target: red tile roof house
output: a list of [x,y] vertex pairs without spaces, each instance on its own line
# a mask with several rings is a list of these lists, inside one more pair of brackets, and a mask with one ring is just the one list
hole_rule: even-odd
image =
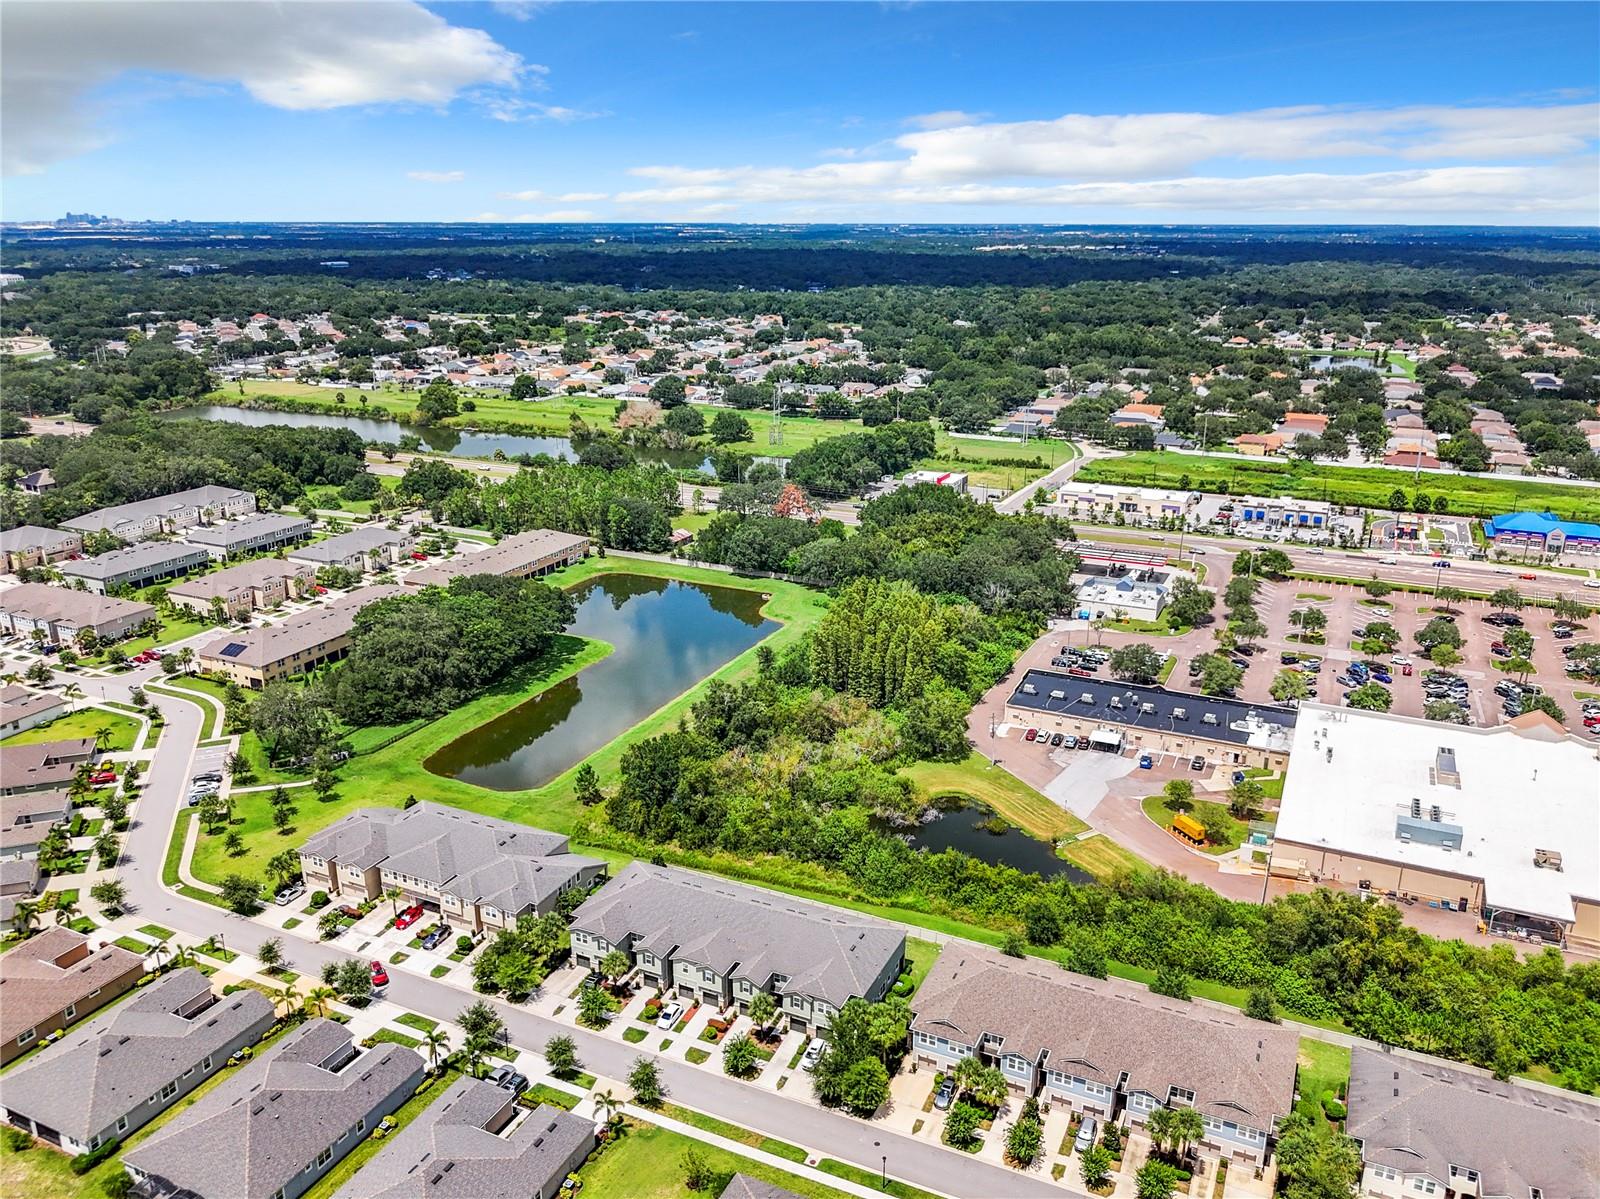
[[112,944],[91,950],[89,937],[59,925],[23,942],[0,958],[0,1064],[7,1063],[57,1031],[129,990],[145,972],[143,957]]

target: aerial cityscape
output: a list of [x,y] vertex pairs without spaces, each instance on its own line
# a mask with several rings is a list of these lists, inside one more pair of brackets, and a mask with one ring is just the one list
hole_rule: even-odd
[[4,1199],[1600,1199],[1600,4],[819,3],[8,0],[0,9],[0,1195]]

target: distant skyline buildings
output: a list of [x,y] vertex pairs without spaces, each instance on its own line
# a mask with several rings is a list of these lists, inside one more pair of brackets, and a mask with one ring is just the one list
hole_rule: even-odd
[[0,10],[5,220],[49,220],[84,211],[132,220],[270,221],[1130,223],[1600,225],[1600,6],[1589,4],[791,4],[335,3],[13,0]]

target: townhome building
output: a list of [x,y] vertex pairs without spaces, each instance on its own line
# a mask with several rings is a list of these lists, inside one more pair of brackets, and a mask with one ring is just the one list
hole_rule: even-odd
[[42,583],[25,583],[0,592],[0,627],[5,633],[29,637],[38,629],[46,644],[58,645],[71,643],[82,629],[90,629],[102,642],[123,639],[148,620],[156,619],[157,613],[153,605]]
[[175,605],[202,615],[210,615],[216,602],[220,601],[224,612],[231,618],[243,617],[253,611],[273,608],[289,599],[305,594],[314,586],[315,569],[308,564],[276,558],[264,558],[240,563],[169,586],[167,597]]
[[223,1068],[234,1053],[260,1039],[275,1024],[275,1005],[261,992],[247,988],[220,998],[207,977],[195,968],[183,968],[160,979],[114,1010],[85,1023],[8,1074],[0,1098],[0,1109],[6,1122],[72,1154],[84,1154],[129,1136]]
[[23,526],[0,532],[0,559],[6,571],[13,572],[54,563],[83,551],[82,534],[74,530],[57,530],[34,526]]
[[210,563],[211,557],[204,548],[179,542],[162,542],[156,541],[133,545],[88,558],[68,560],[57,567],[65,578],[81,582],[86,590],[95,594],[106,594],[121,588],[140,588],[202,568]]
[[299,852],[306,887],[357,899],[374,899],[398,887],[408,905],[417,904],[472,932],[511,926],[522,914],[542,915],[554,910],[561,896],[573,890],[586,891],[606,874],[604,861],[571,853],[567,836],[423,801],[407,809],[379,808],[359,810],[312,836]]
[[882,999],[899,974],[905,954],[905,934],[882,922],[680,869],[635,861],[575,911],[570,923],[572,954],[577,963],[594,969],[613,948],[626,952],[648,985],[693,1001],[746,1010],[758,990],[772,994],[793,1029],[823,1029],[849,998]]
[[591,543],[588,537],[549,530],[532,530],[510,536],[489,549],[466,553],[452,560],[428,565],[408,574],[404,581],[409,586],[446,585],[455,578],[483,574],[514,578],[535,578],[585,559]]
[[1438,1062],[1356,1046],[1352,1052],[1346,1131],[1360,1146],[1363,1163],[1360,1194],[1383,1199],[1474,1197],[1478,1199],[1551,1199],[1600,1195],[1600,1107],[1586,1096],[1530,1088]]
[[165,533],[174,533],[195,525],[241,516],[256,511],[256,499],[252,493],[229,487],[209,485],[167,495],[99,509],[62,522],[63,527],[81,532],[108,532],[127,542],[134,542]]
[[1011,958],[957,941],[945,947],[912,1002],[911,1051],[918,1065],[947,1070],[971,1055],[999,1068],[1017,1095],[1036,1096],[1043,1105],[1141,1125],[1160,1107],[1190,1106],[1200,1112],[1205,1130],[1199,1145],[1239,1161],[1262,1163],[1267,1159],[1275,1127],[1290,1112],[1294,1100],[1299,1036],[1281,1027],[1130,990],[1126,984],[1071,974],[1034,960]]
[[312,520],[302,516],[273,513],[259,513],[236,520],[190,528],[184,534],[186,542],[203,548],[212,559],[220,561],[246,554],[267,552],[302,542],[312,534]]
[[332,1199],[497,1199],[502,1196],[520,1199],[556,1199],[568,1174],[576,1170],[597,1144],[595,1122],[547,1104],[531,1108],[518,1104],[513,1094],[487,1081],[461,1078],[399,1133],[336,1193]]
[[59,740],[16,745],[0,745],[0,796],[10,796],[68,788],[79,767],[94,760],[96,753],[96,744],[94,738],[69,738]]
[[298,548],[287,554],[289,560],[310,565],[316,570],[330,565],[359,572],[371,570],[380,565],[392,565],[411,553],[415,546],[414,534],[409,527],[392,530],[379,524],[357,528]]
[[56,926],[34,935],[0,956],[0,1065],[6,1064],[52,1034],[127,992],[145,972],[143,957],[113,944],[92,947],[88,937],[64,926]]
[[9,683],[0,688],[0,738],[50,722],[68,711],[71,705],[65,698],[48,692],[33,691],[19,684]]
[[12,929],[15,923],[18,903],[31,902],[39,892],[42,876],[37,856],[0,856],[0,929]]
[[63,788],[0,797],[0,858],[35,858],[51,828],[66,821],[72,809],[71,793]]
[[269,626],[229,632],[204,646],[196,656],[203,671],[217,672],[242,685],[261,690],[267,683],[294,676],[345,656],[351,646],[351,634],[357,612],[368,604],[404,593],[397,585],[381,585],[361,588],[325,606],[302,612]]
[[313,1019],[249,1063],[123,1157],[124,1166],[144,1196],[161,1199],[298,1199],[411,1096],[424,1074],[424,1059],[411,1048],[384,1041],[364,1051],[347,1028],[328,1019]]

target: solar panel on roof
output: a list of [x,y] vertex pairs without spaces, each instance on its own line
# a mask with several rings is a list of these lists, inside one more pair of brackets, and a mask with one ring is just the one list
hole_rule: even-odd
[[238,655],[249,647],[244,643],[233,642],[224,647],[220,656],[233,657]]

